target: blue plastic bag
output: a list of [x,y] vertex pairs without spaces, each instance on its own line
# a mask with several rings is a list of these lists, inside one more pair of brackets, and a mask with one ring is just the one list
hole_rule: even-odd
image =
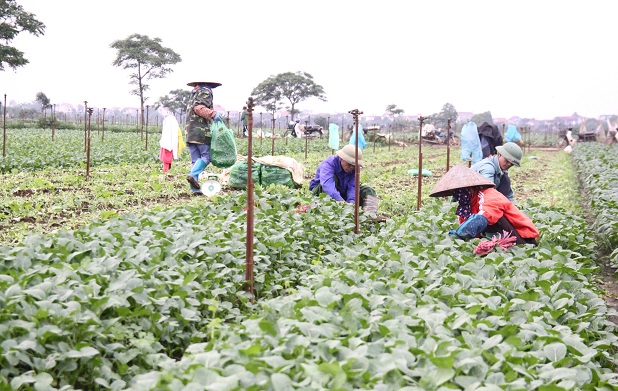
[[338,150],[339,148],[339,126],[333,123],[329,123],[329,147],[333,150]]
[[506,142],[512,142],[516,143],[521,142],[522,138],[521,134],[517,131],[517,127],[514,125],[509,125],[506,132],[505,137]]
[[[358,146],[361,150],[362,149],[367,145],[367,142],[365,141],[363,129],[361,124],[358,124],[358,128],[359,132],[358,137]],[[351,145],[355,145],[356,143],[356,130],[354,129],[350,138],[349,144]]]
[[479,138],[477,126],[474,122],[468,122],[463,126],[461,134],[461,160],[466,161],[472,160],[473,164],[483,159],[481,143]]

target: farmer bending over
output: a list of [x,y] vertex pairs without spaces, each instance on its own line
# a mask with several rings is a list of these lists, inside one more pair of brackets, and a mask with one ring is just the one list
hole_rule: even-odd
[[497,154],[487,157],[471,166],[471,169],[479,173],[494,183],[497,190],[514,203],[514,197],[510,178],[508,174],[508,169],[514,165],[519,167],[521,163],[521,159],[523,155],[522,149],[516,144],[508,141],[505,145],[496,147]]
[[[315,177],[309,184],[309,188],[315,196],[323,192],[327,194],[332,198],[336,200],[351,203],[355,203],[355,153],[356,147],[353,145],[347,145],[321,162],[318,166]],[[375,190],[368,186],[361,184],[359,190],[361,207],[365,206],[365,200],[368,195],[376,196]],[[358,148],[358,164],[362,169],[362,150]]]
[[501,193],[494,189],[494,183],[475,171],[462,165],[457,165],[452,168],[439,180],[430,194],[433,197],[452,196],[459,203],[456,213],[459,217],[460,225],[457,230],[451,230],[448,234],[465,241],[483,234],[500,234],[504,231],[517,238],[516,244],[536,244],[540,233],[532,221]]

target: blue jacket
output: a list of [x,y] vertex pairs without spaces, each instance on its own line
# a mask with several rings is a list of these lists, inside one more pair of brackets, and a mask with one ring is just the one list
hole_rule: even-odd
[[501,182],[505,181],[511,182],[507,171],[502,171],[499,164],[498,155],[493,155],[493,156],[485,158],[471,166],[471,169],[478,172],[485,177],[493,182],[498,190],[508,199],[512,202],[514,202],[514,195],[510,184],[505,190],[504,185],[500,188]]
[[[351,203],[355,202],[355,172],[346,173],[342,168],[339,156],[335,155],[331,155],[320,163],[317,169],[315,178],[310,181],[309,188],[311,190],[320,183],[324,192],[337,201],[344,201]],[[335,175],[338,179],[340,192],[336,187],[335,182]]]

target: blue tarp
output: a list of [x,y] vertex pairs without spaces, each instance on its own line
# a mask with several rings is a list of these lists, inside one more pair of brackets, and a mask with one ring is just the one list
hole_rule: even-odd
[[[363,149],[367,144],[367,143],[364,138],[364,134],[363,129],[361,124],[358,124],[359,135],[358,136],[358,144],[359,142],[358,148]],[[354,145],[356,144],[356,130],[354,129],[352,133],[352,135],[350,139],[349,144]]]

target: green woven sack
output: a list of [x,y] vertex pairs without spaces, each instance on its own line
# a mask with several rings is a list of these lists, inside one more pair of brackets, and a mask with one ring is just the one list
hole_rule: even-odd
[[230,167],[236,163],[237,154],[233,131],[227,128],[223,121],[212,121],[211,126],[211,145],[210,147],[211,163],[218,168],[226,168]]
[[[228,185],[231,187],[238,189],[245,189],[247,185],[248,167],[247,163],[243,162],[233,165],[230,169],[230,179]],[[260,178],[261,164],[254,162],[252,166],[252,177],[254,184],[260,184]]]
[[264,188],[272,184],[286,186],[291,188],[295,187],[291,172],[287,169],[275,166],[265,165],[261,165],[261,183]]

